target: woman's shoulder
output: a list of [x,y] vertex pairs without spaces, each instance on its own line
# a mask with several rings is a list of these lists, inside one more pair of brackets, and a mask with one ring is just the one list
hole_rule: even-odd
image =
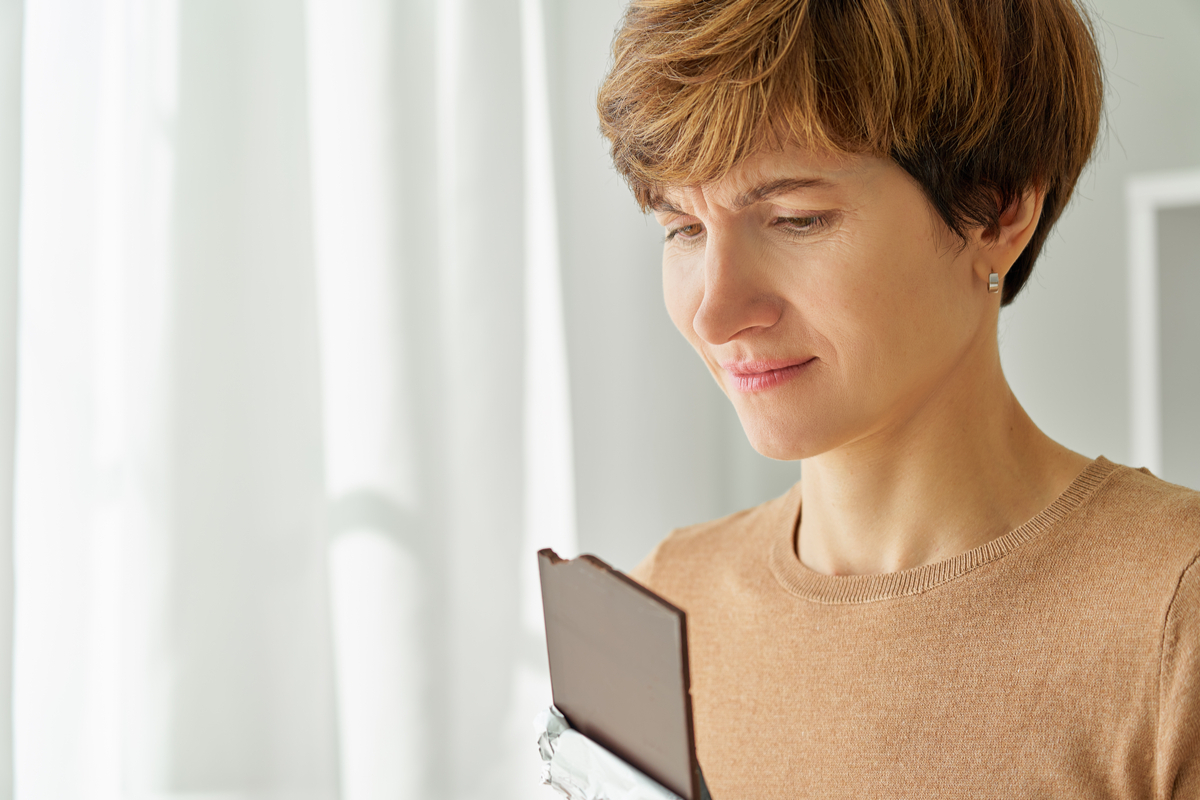
[[1060,545],[1074,553],[1077,568],[1089,564],[1121,583],[1152,593],[1157,585],[1170,596],[1186,573],[1200,571],[1196,565],[1200,555],[1200,492],[1158,478],[1147,470],[1112,464],[1110,473],[1088,501],[1081,505],[1074,519],[1064,520],[1067,538],[1080,546],[1074,547],[1060,539]]
[[1135,538],[1143,545],[1150,540],[1186,553],[1200,551],[1200,491],[1165,481],[1144,468],[1137,469],[1114,464],[1110,475],[1087,508],[1085,518],[1090,526],[1126,540],[1130,539],[1129,533],[1141,534]]

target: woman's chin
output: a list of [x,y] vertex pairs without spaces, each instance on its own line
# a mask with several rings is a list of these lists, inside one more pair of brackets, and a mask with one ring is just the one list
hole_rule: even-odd
[[817,455],[830,449],[830,445],[811,427],[795,420],[780,421],[758,416],[749,419],[747,415],[739,414],[743,429],[752,447],[763,456],[776,460],[785,461],[799,460]]

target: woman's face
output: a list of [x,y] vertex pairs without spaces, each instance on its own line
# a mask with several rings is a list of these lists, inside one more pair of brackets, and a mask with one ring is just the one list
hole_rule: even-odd
[[795,148],[755,156],[712,185],[668,188],[654,210],[665,231],[663,275],[666,304],[674,324],[698,352],[735,407],[754,448],[777,460],[805,458],[914,425],[958,385],[990,343],[994,350],[999,296],[988,294],[979,256],[984,245],[975,237],[965,247],[944,227],[916,182],[892,161],[867,156],[830,156]]

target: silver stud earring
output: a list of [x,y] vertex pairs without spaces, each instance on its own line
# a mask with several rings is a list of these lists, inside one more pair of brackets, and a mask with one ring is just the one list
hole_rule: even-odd
[[1000,285],[998,273],[993,272],[989,274],[988,283],[988,292],[993,294],[1000,292]]

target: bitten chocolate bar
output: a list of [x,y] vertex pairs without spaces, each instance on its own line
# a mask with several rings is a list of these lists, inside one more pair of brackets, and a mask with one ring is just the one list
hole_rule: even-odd
[[553,701],[573,728],[686,800],[703,800],[707,797],[695,752],[690,698],[685,613],[594,556],[586,555],[567,561],[546,548],[538,553]]

